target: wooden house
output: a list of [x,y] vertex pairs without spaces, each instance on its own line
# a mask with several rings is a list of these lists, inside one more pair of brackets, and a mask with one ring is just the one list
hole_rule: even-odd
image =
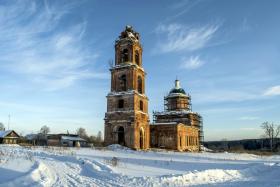
[[17,144],[17,142],[20,136],[13,130],[7,130],[5,131],[0,131],[0,144]]
[[72,134],[52,134],[47,136],[47,145],[50,146],[57,146],[74,147],[83,147],[87,146],[87,141],[82,138],[81,139],[78,135]]

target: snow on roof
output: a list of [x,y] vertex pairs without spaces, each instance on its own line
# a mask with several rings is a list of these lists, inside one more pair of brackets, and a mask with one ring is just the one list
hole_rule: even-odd
[[87,141],[79,137],[67,136],[61,136],[61,140],[65,140],[76,141]]
[[154,112],[154,115],[175,115],[190,114],[195,114],[199,116],[200,116],[199,113],[191,111],[192,110],[180,110],[178,111],[168,111],[158,112]]
[[[189,97],[190,99],[190,95],[189,94],[177,93],[170,93],[166,96],[164,97],[168,98],[175,97],[180,97],[178,96],[183,97]],[[169,91],[172,92],[172,91],[173,90]]]
[[13,131],[14,130],[7,130],[5,131],[0,131],[0,137],[3,138],[5,137]]
[[120,96],[124,95],[135,94],[135,93],[144,98],[148,98],[147,97],[145,94],[141,94],[137,91],[133,90],[129,90],[127,91],[123,91],[117,92],[113,91],[108,93],[107,97],[114,96]]
[[140,66],[139,66],[136,64],[129,62],[124,63],[118,64],[111,68],[109,69],[111,70],[123,68],[132,66],[136,67],[144,72],[144,68]]
[[176,125],[180,123],[174,122],[163,122],[161,123],[154,123],[150,125]]
[[134,94],[134,91],[133,90],[129,90],[127,91],[115,92],[115,91],[108,93],[107,97],[108,96],[110,96],[123,95]]

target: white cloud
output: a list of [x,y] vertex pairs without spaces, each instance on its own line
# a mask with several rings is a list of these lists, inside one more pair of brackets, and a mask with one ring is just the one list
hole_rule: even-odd
[[182,60],[181,67],[187,69],[196,69],[200,67],[204,64],[204,61],[201,60],[199,56],[192,56],[188,58],[183,58]]
[[184,25],[176,24],[172,24],[166,25],[160,24],[156,29],[156,33],[160,35],[161,40],[157,45],[157,49],[162,53],[178,51],[186,50],[187,51],[192,51],[205,47],[209,41],[213,38],[214,35],[217,31],[219,27],[218,25],[209,25],[197,27],[189,27]]
[[280,95],[280,85],[276,85],[278,86],[274,86],[267,89],[264,93],[265,96],[271,96]]
[[240,117],[239,120],[250,121],[260,119],[259,117],[255,116],[242,116],[244,117]]
[[6,70],[25,75],[31,82],[41,86],[47,90],[55,90],[65,88],[73,85],[78,81],[83,79],[102,78],[107,78],[107,73],[95,72],[94,67],[94,63],[98,57],[98,52],[94,51],[89,52],[86,48],[87,42],[83,40],[84,35],[87,23],[82,21],[67,26],[63,25],[62,17],[65,17],[74,5],[70,3],[65,5],[51,6],[45,2],[44,6],[35,1],[26,1],[22,0],[9,3],[5,5],[0,5],[0,49],[1,47],[0,55],[1,67]]

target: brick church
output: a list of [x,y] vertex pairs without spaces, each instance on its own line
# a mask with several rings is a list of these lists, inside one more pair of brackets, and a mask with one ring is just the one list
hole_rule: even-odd
[[125,30],[121,33],[119,37],[115,42],[115,64],[110,68],[111,74],[111,90],[107,96],[107,111],[105,114],[105,144],[120,144],[138,150],[146,150],[150,148],[160,148],[177,150],[182,151],[198,151],[201,143],[203,140],[202,119],[199,114],[192,112],[191,105],[191,98],[180,86],[179,80],[175,80],[175,86],[164,99],[165,105],[165,111],[153,113],[154,122],[150,124],[148,109],[148,99],[145,93],[145,78],[146,74],[142,65],[142,47],[140,41],[140,37],[139,33],[135,32],[131,26],[126,26]]

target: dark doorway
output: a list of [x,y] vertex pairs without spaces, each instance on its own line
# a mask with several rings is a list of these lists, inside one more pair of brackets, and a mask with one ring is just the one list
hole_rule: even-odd
[[125,145],[124,138],[124,129],[122,126],[118,128],[118,144],[123,145]]
[[144,149],[144,132],[141,128],[140,131],[140,149]]

